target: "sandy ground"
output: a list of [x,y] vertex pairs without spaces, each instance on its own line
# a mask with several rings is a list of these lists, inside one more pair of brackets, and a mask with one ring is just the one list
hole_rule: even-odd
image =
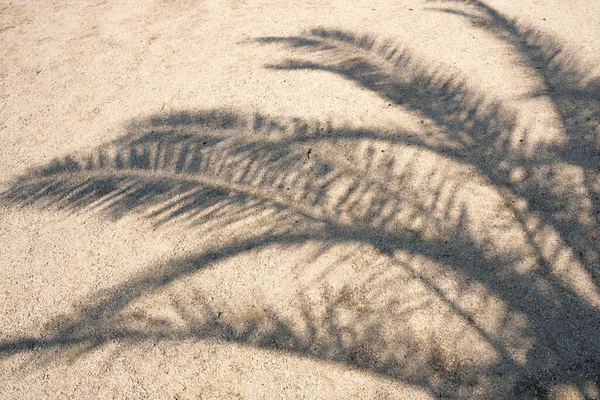
[[219,398],[515,398],[600,399],[600,9],[596,0],[458,1],[186,1],[1,1],[0,8],[0,398],[170,398],[174,399]]

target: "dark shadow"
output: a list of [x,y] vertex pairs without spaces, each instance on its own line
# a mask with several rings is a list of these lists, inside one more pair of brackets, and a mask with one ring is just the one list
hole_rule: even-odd
[[[541,76],[546,86],[532,96],[546,95],[551,98],[564,124],[569,140],[562,146],[537,147],[530,156],[523,150],[529,133],[516,131],[516,114],[501,104],[492,102],[472,89],[461,79],[430,68],[421,63],[407,50],[345,32],[316,29],[305,35],[315,44],[308,46],[305,41],[301,47],[318,56],[319,62],[291,59],[269,68],[288,70],[315,70],[337,74],[436,123],[451,141],[451,146],[444,147],[427,144],[427,148],[472,165],[495,186],[529,237],[529,243],[537,255],[540,276],[549,281],[559,294],[555,301],[537,303],[564,315],[579,315],[580,310],[589,308],[579,326],[569,332],[557,333],[566,325],[558,318],[546,326],[547,319],[536,306],[527,312],[515,292],[501,294],[506,298],[514,298],[512,306],[526,312],[532,323],[537,324],[538,337],[552,330],[560,340],[579,350],[561,355],[561,361],[545,372],[544,378],[551,382],[569,381],[579,373],[579,368],[573,366],[573,360],[582,358],[596,367],[600,358],[597,338],[589,342],[580,334],[584,324],[590,323],[589,339],[598,335],[592,332],[600,332],[600,325],[597,310],[582,304],[571,310],[572,303],[565,310],[555,305],[571,303],[574,293],[557,289],[564,285],[551,277],[552,266],[565,251],[577,256],[597,289],[599,278],[599,246],[596,237],[600,207],[598,200],[600,155],[598,151],[599,111],[598,79],[592,79],[572,54],[568,54],[551,38],[521,27],[479,1],[471,2],[480,14],[473,14],[447,9],[443,11],[467,16],[509,42],[525,55],[527,64]],[[558,233],[564,243],[549,251],[544,249],[548,243],[541,233],[547,226]],[[298,47],[298,38],[271,38],[260,41]],[[570,179],[563,171],[574,166],[582,169],[582,181]],[[540,219],[532,229],[527,221],[533,216]],[[502,287],[496,282],[487,281],[490,288]],[[573,337],[583,339],[574,346]],[[514,206],[520,202],[526,204],[525,208]]]
[[[545,215],[561,228],[562,236],[569,238],[569,244],[583,254],[584,261],[598,284],[600,277],[600,260],[598,256],[599,247],[597,242],[581,239],[598,228],[600,221],[600,77],[592,75],[592,67],[586,65],[573,53],[565,50],[557,39],[536,29],[525,26],[505,16],[483,2],[476,0],[443,0],[439,3],[453,3],[467,6],[464,10],[447,8],[440,8],[436,10],[466,18],[474,25],[478,26],[510,45],[520,57],[520,62],[536,72],[543,85],[529,95],[533,97],[545,97],[551,101],[560,118],[561,125],[567,136],[567,140],[564,144],[538,149],[537,153],[543,153],[555,160],[554,164],[560,167],[559,160],[567,165],[580,167],[583,172],[582,193],[578,199],[574,193],[566,198],[552,198],[548,208],[555,210],[562,206],[582,210],[586,209],[593,220],[582,232],[580,226],[557,216],[557,212]],[[552,174],[559,175],[550,169],[547,182],[540,182],[544,186],[552,185]],[[539,189],[544,193],[549,191],[544,187]]]
[[[58,321],[46,336],[0,341],[0,355],[9,356],[32,348],[37,350],[78,348],[85,353],[115,340],[130,345],[144,341],[218,338],[343,364],[423,387],[432,394],[452,397],[545,398],[557,384],[574,384],[585,394],[600,386],[600,318],[597,306],[584,291],[598,292],[598,242],[590,237],[598,222],[598,88],[585,79],[585,70],[570,59],[549,55],[563,50],[543,35],[534,36],[482,3],[474,2],[474,12],[448,10],[494,28],[523,54],[552,90],[534,95],[550,95],[570,137],[564,146],[538,147],[532,155],[525,150],[528,132],[517,130],[517,113],[471,88],[462,78],[431,68],[407,51],[390,43],[341,31],[318,29],[297,37],[258,38],[260,44],[292,46],[299,56],[269,69],[322,71],[338,75],[431,122],[434,127],[416,131],[359,129],[298,119],[270,118],[259,114],[248,116],[233,110],[170,113],[131,123],[128,135],[84,157],[67,157],[20,177],[2,196],[4,204],[89,212],[97,210],[115,219],[136,211],[158,224],[185,224],[203,234],[245,223],[255,229],[193,256],[156,267],[104,293],[91,294],[88,305]],[[317,316],[308,304],[301,310],[307,334],[301,336],[287,318],[270,310],[264,317],[214,320],[215,312],[200,294],[198,301],[206,306],[202,314],[173,303],[186,325],[184,329],[147,316],[134,316],[126,309],[133,301],[157,289],[237,255],[274,246],[293,247],[309,242],[319,243],[322,253],[341,244],[358,244],[375,250],[393,268],[407,272],[498,355],[496,361],[487,365],[453,362],[434,339],[421,344],[399,316],[391,336],[387,332],[389,303],[374,312],[375,320],[353,314],[352,325],[340,325],[338,315],[350,307],[348,298],[325,292],[328,301],[325,315]],[[472,310],[463,301],[475,287],[483,287],[490,296],[501,300],[508,310],[492,328],[485,322],[488,309]],[[488,226],[476,222],[471,179],[500,198]],[[445,275],[420,266],[427,262],[438,264],[443,272],[458,278],[457,295],[449,293]],[[566,261],[579,271],[581,291],[559,267]],[[561,174],[566,166],[582,169],[583,180],[566,182]],[[522,361],[515,354],[517,349],[525,341],[531,342]],[[513,247],[501,241],[514,234],[523,247]],[[512,317],[523,316],[527,323],[519,326]],[[363,290],[387,290],[376,284]]]

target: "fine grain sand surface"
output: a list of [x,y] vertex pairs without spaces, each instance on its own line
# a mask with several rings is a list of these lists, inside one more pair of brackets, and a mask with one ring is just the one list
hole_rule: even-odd
[[600,399],[600,4],[597,0],[367,1],[200,0],[58,1],[1,0],[0,11],[0,399],[80,398],[157,399],[393,398]]

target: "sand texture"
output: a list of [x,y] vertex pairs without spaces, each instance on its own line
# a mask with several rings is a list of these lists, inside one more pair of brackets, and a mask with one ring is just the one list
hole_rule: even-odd
[[0,0],[0,399],[431,399],[600,399],[600,4],[597,0],[367,1],[202,0],[56,1]]

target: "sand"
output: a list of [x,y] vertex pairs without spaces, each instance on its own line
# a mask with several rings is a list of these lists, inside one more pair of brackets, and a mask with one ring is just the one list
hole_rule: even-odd
[[480,398],[599,399],[600,390],[600,8],[595,0],[468,1],[190,1],[4,1],[0,2],[0,303],[0,398],[247,399],[294,398]]

